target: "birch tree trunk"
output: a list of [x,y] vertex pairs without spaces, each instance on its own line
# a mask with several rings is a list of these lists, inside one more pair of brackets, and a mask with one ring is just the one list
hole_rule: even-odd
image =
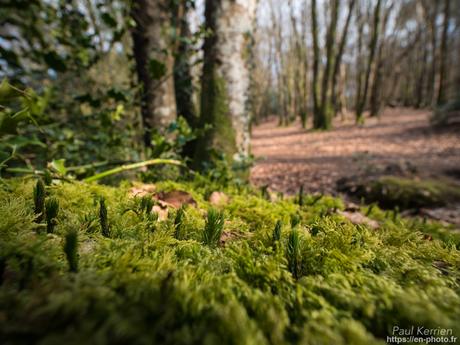
[[201,112],[201,125],[210,124],[212,128],[198,145],[196,155],[197,165],[213,159],[213,151],[224,152],[228,160],[239,160],[249,155],[250,145],[249,125],[250,121],[249,96],[250,76],[249,72],[251,37],[254,25],[257,4],[257,0],[206,0],[205,16],[206,20],[206,28],[213,33],[205,39],[204,48],[204,62],[202,79]]
[[171,50],[172,43],[170,34],[171,22],[171,10],[168,0],[151,1],[147,0],[133,0],[131,12],[132,17],[136,23],[136,27],[132,30],[133,46],[137,74],[139,81],[142,85],[141,108],[142,120],[144,128],[144,139],[146,146],[151,146],[151,135],[153,129],[163,129],[176,118],[176,107],[174,89],[173,70],[174,60]]

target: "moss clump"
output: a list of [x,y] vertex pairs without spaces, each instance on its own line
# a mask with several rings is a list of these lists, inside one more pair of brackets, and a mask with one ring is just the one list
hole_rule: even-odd
[[[343,201],[326,196],[319,198],[305,194],[303,207],[295,197],[272,202],[261,197],[258,190],[231,186],[221,189],[230,199],[216,210],[212,223],[224,224],[218,214],[225,214],[225,244],[216,246],[218,236],[212,236],[211,246],[202,243],[204,230],[209,223],[205,211],[211,208],[205,197],[209,188],[216,191],[216,186],[199,179],[186,183],[165,182],[156,184],[157,192],[179,190],[191,192],[198,206],[189,206],[179,218],[172,209],[168,219],[154,221],[155,231],[144,211],[130,212],[143,202],[129,197],[129,184],[115,188],[77,183],[66,183],[50,186],[50,193],[60,202],[59,225],[52,234],[36,231],[33,195],[33,181],[8,180],[8,190],[0,189],[0,324],[2,342],[9,344],[95,343],[100,344],[194,344],[223,342],[230,344],[383,344],[394,326],[407,327],[415,326],[452,328],[454,335],[459,335],[458,316],[460,312],[460,253],[443,225],[418,219],[409,220],[386,213],[376,206],[363,211],[382,225],[378,230],[354,225],[333,210],[343,209]],[[110,237],[103,236],[97,224],[101,196],[110,206]],[[294,230],[281,231],[280,221],[287,226],[291,218]]]
[[441,206],[453,202],[460,202],[460,186],[449,181],[437,180],[418,180],[389,176],[385,176],[375,180],[358,185],[354,194],[365,199],[368,202],[377,202],[381,207],[388,208],[398,207],[404,209]]

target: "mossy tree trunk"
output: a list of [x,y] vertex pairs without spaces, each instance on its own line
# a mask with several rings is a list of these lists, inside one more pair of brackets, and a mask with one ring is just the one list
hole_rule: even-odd
[[150,1],[146,0],[133,0],[131,14],[136,24],[132,31],[133,47],[138,79],[142,86],[141,105],[142,120],[144,128],[144,141],[147,147],[151,145],[151,134],[154,129],[163,129],[176,118],[176,109],[173,74],[174,59],[171,49],[171,9],[169,0]]
[[200,123],[203,128],[207,124],[213,126],[200,141],[197,146],[195,157],[195,166],[200,169],[204,161],[212,161],[214,152],[224,153],[229,161],[241,159],[249,155],[250,144],[249,125],[250,120],[249,97],[250,76],[249,71],[250,55],[249,50],[252,42],[251,35],[253,28],[257,4],[257,0],[206,0],[205,8],[206,28],[212,32],[205,40],[204,47],[204,62],[202,78]]
[[[173,2],[173,25],[175,33],[175,40],[174,81],[176,102],[177,114],[185,118],[190,127],[194,129],[198,127],[198,116],[195,104],[193,100],[194,92],[193,80],[190,61],[192,53],[192,47],[189,45],[192,38],[187,15],[193,3],[189,0],[177,0]],[[192,158],[195,150],[196,141],[191,141],[185,145],[183,153],[187,157]]]

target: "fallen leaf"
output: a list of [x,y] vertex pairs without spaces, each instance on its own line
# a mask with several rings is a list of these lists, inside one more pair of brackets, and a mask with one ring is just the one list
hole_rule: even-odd
[[196,206],[197,204],[193,197],[192,197],[190,193],[183,191],[176,190],[168,192],[161,192],[153,196],[161,203],[162,201],[166,205],[172,207],[176,209],[180,208],[183,204],[188,205]]
[[209,198],[209,202],[213,205],[216,206],[226,204],[229,202],[229,198],[225,193],[217,191],[213,191],[215,192],[212,192]]
[[367,217],[358,212],[338,211],[338,214],[349,220],[352,223],[356,225],[365,225],[372,229],[376,229],[380,227],[378,222]]
[[139,185],[133,186],[129,191],[129,195],[132,197],[143,197],[149,194],[153,194],[155,192],[156,186],[153,184],[141,184]]

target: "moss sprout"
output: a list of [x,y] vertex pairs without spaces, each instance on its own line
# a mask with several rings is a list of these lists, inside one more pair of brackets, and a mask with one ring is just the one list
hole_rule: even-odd
[[47,233],[52,233],[54,232],[54,228],[56,224],[56,219],[58,215],[59,211],[59,202],[56,198],[52,197],[45,200],[45,211],[47,227]]
[[110,237],[110,231],[108,219],[108,214],[107,209],[104,198],[100,198],[99,203],[99,221],[101,229],[101,234],[105,237]]
[[302,185],[301,184],[299,189],[298,196],[298,204],[299,206],[303,206],[304,204],[304,186]]
[[287,245],[286,252],[289,269],[295,279],[298,279],[300,275],[300,239],[298,229],[294,227],[289,233]]
[[281,240],[282,228],[282,222],[279,220],[278,220],[275,225],[272,236],[273,243],[279,242]]
[[43,220],[45,208],[45,199],[46,193],[45,186],[42,179],[38,179],[35,186],[34,187],[33,191],[34,207],[34,211],[37,217],[36,218],[37,222],[41,222]]
[[182,231],[183,227],[183,223],[185,216],[185,212],[186,206],[184,203],[176,212],[174,220],[174,237],[177,239],[182,239],[183,236]]
[[224,213],[214,208],[210,208],[208,211],[205,226],[203,231],[202,240],[203,243],[209,246],[214,247],[218,245],[223,231],[224,223]]
[[65,236],[64,247],[63,249],[68,263],[69,271],[72,272],[78,272],[78,235],[77,231],[73,230],[69,230]]

